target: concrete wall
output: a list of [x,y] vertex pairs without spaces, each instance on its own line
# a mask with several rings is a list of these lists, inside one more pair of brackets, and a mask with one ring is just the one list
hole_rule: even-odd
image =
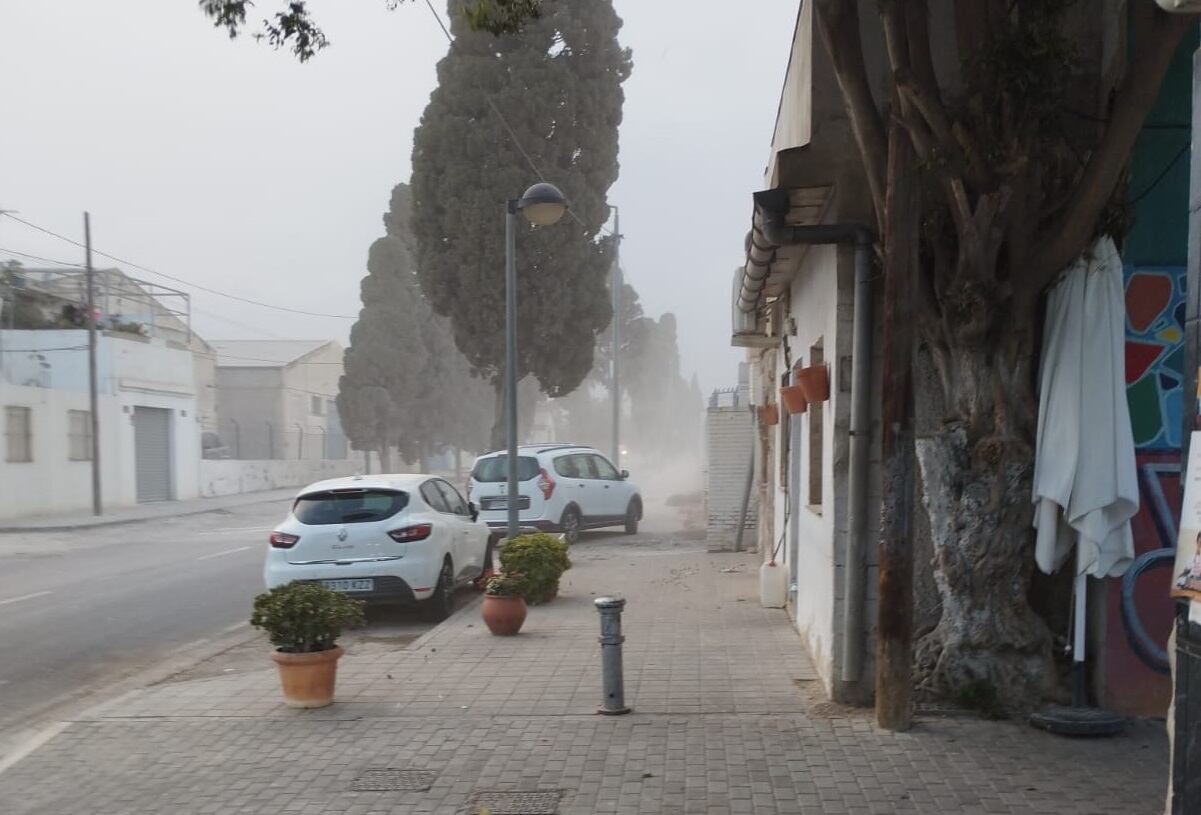
[[[712,548],[732,549],[736,537],[750,456],[753,432],[750,413],[743,400],[741,407],[723,407],[711,408],[707,411],[705,424],[706,466],[705,500],[707,520],[707,541]],[[757,512],[752,492],[752,504],[749,509],[743,542],[746,549],[754,549]]]
[[202,497],[214,497],[288,487],[300,487],[324,479],[351,475],[363,471],[363,462],[359,460],[335,461],[309,461],[287,460],[251,461],[229,460],[202,460],[200,464],[200,483],[199,492]]
[[[343,370],[343,349],[339,344],[331,342],[306,355],[286,368],[283,373],[283,419],[286,430],[284,438],[286,458],[320,459],[324,457],[322,444],[331,427],[331,419],[336,418],[336,407],[334,403],[338,390],[338,383]],[[321,412],[316,414],[311,407],[314,396],[320,402]],[[300,434],[299,427],[304,429],[304,444],[302,450],[299,442]]]
[[278,368],[256,367],[218,367],[216,371],[216,407],[221,438],[234,457],[245,459],[274,459],[283,457],[283,409],[282,370]]

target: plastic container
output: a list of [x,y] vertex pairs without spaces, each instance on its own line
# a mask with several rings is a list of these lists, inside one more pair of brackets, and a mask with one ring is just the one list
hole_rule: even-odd
[[787,573],[783,565],[770,560],[760,567],[760,597],[762,608],[784,608],[786,604],[787,592]]

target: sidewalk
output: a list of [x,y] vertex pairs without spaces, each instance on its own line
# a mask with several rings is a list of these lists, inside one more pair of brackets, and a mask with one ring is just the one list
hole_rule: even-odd
[[[1167,746],[1162,725],[1135,721],[1125,736],[1104,740],[1066,740],[1011,722],[985,722],[966,716],[926,716],[906,735],[878,731],[868,713],[814,702],[815,675],[782,611],[760,609],[754,556],[705,553],[700,541],[591,535],[575,548],[559,599],[532,611],[520,637],[492,638],[471,605],[405,650],[346,655],[339,674],[338,704],[321,711],[292,711],[280,705],[277,680],[264,653],[264,671],[165,684],[136,691],[91,711],[0,776],[0,811],[10,815],[169,813],[467,813],[489,804],[494,815],[504,813],[1084,813],[1159,814],[1166,782]],[[600,699],[598,627],[592,596],[618,592],[627,597],[625,663],[627,716],[603,717],[594,713]],[[515,804],[515,793],[540,793]]]
[[14,519],[0,520],[0,533],[35,532],[57,532],[134,523],[215,512],[226,509],[289,499],[296,495],[299,486],[274,490],[246,493],[217,497],[142,504],[110,510],[98,517],[90,513],[54,514]]

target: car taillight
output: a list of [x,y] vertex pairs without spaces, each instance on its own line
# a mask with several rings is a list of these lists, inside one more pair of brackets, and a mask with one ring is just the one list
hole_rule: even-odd
[[546,500],[550,499],[556,487],[556,483],[546,469],[541,469],[537,484],[543,495]]
[[431,524],[420,524],[390,531],[388,534],[394,541],[405,543],[423,540],[429,537],[432,533],[433,528]]
[[291,548],[298,542],[299,536],[289,534],[280,532],[273,532],[269,538],[270,545],[274,548],[286,549]]

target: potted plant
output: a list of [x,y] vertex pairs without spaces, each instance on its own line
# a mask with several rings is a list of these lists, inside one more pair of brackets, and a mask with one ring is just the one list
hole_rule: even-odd
[[811,403],[820,403],[826,401],[829,397],[829,387],[828,372],[825,365],[821,364],[795,370],[795,378],[807,401]]
[[343,628],[363,623],[363,603],[314,583],[291,582],[255,597],[251,625],[266,631],[275,650],[271,656],[278,666],[285,702],[289,707],[316,708],[328,706],[333,701],[338,660],[344,651],[335,643]]
[[525,580],[520,575],[501,573],[488,578],[485,588],[485,594],[481,610],[481,615],[491,634],[501,636],[512,636],[519,632],[527,616],[527,607],[524,595],[526,588]]
[[508,541],[500,551],[500,560],[503,573],[521,575],[525,585],[523,595],[527,602],[535,605],[546,602],[557,596],[560,577],[571,565],[568,555],[568,545],[555,536],[547,533],[533,533],[518,536]]
[[793,384],[794,385],[785,386],[780,389],[780,400],[787,410],[790,415],[799,415],[805,413],[807,406],[807,400],[803,391],[799,385]]
[[767,426],[773,426],[777,424],[779,420],[779,415],[778,406],[774,403],[770,403],[759,407],[759,420],[762,425]]

